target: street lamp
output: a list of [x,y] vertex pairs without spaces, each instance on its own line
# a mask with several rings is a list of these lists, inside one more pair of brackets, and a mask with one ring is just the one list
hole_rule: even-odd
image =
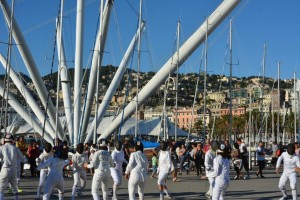
[[[166,102],[167,94],[167,90],[168,88],[167,87],[170,79],[171,80],[172,80],[174,85],[173,86],[172,92],[173,91],[175,91],[176,83],[174,79],[175,78],[169,77],[165,80],[164,91],[164,102],[163,111],[163,115],[164,125],[163,123],[164,131],[164,140],[165,142],[167,138],[168,140],[168,137],[166,133],[167,125],[167,120],[166,122],[167,117]],[[176,132],[176,128],[178,127],[175,127],[175,134]],[[177,135],[174,136],[177,137]]]
[[259,88],[261,92],[261,87],[259,86],[252,86],[250,89],[250,102],[248,103],[250,103],[249,107],[250,105],[249,109],[250,107],[249,116],[249,130],[248,137],[249,153],[249,170],[251,167],[251,147],[250,138],[251,132],[253,136],[254,142],[253,142],[255,145],[255,140],[254,133],[252,133],[252,103],[253,103],[252,100],[252,92],[254,88]]

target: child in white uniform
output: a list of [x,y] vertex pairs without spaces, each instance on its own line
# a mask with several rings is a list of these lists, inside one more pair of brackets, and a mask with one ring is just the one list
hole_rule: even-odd
[[[214,159],[216,156],[216,150],[217,150],[219,145],[217,141],[213,140],[210,144],[210,148],[205,154],[205,158],[204,162],[206,174],[207,174],[213,170],[213,167]],[[206,193],[205,195],[208,197],[210,197],[212,194],[212,190],[215,179],[214,177],[208,177],[209,184],[209,189]]]
[[221,144],[218,150],[217,151],[217,156],[214,160],[213,166],[213,170],[209,172],[207,176],[210,177],[215,178],[215,180],[213,185],[212,196],[211,194],[212,200],[224,200],[225,193],[229,185],[230,177],[229,179],[230,167],[230,163],[229,158],[228,160],[229,154],[228,149],[226,149],[224,144]]
[[82,192],[86,185],[87,176],[86,175],[86,170],[85,168],[87,167],[88,157],[86,153],[84,151],[84,147],[83,143],[79,143],[77,146],[76,150],[77,152],[72,156],[73,170],[74,184],[72,190],[72,200],[74,200],[76,191],[78,188],[77,195],[77,196],[81,196],[82,194]]
[[[53,157],[52,146],[50,143],[46,143],[44,149],[43,153],[36,159],[37,165],[38,166],[42,163],[49,159]],[[49,169],[47,168],[45,169],[41,169],[40,172],[40,177],[38,186],[37,190],[37,194],[36,199],[40,199],[40,195],[42,188],[44,184],[49,171]]]
[[[169,174],[170,174],[172,166],[172,162],[170,153],[167,149],[168,146],[166,142],[164,141],[163,140],[160,144],[160,148],[158,164],[158,187],[160,191],[160,200],[169,199],[171,199],[171,197],[168,191],[166,184],[166,179],[168,175]],[[163,191],[164,192],[166,193],[166,196],[164,197]]]
[[113,162],[110,153],[108,152],[107,143],[103,138],[101,141],[100,139],[100,145],[99,150],[95,153],[92,161],[88,166],[90,169],[94,167],[95,172],[93,177],[92,184],[91,192],[94,200],[99,200],[99,192],[100,184],[101,184],[103,195],[103,200],[108,200],[108,188],[110,176],[110,167],[113,166]]
[[125,179],[129,179],[128,184],[128,186],[129,200],[134,200],[135,198],[135,192],[138,188],[139,200],[144,200],[144,190],[146,182],[147,174],[147,172],[148,160],[146,156],[143,152],[143,144],[139,141],[137,141],[135,147],[135,152],[130,154],[130,156],[128,164],[126,168],[125,175]]
[[294,144],[289,143],[287,147],[287,152],[283,152],[281,155],[278,159],[276,165],[276,173],[279,173],[279,168],[282,161],[283,161],[284,165],[283,166],[283,172],[280,178],[279,183],[279,188],[283,194],[283,197],[280,199],[283,200],[287,199],[287,194],[286,190],[285,185],[288,179],[289,179],[292,192],[293,200],[297,200],[296,182],[297,184],[297,175],[295,169],[296,167],[300,168],[300,163],[299,158],[295,153],[295,148]]
[[115,167],[111,167],[110,169],[111,171],[111,175],[114,181],[113,188],[113,195],[112,199],[115,200],[117,200],[117,190],[119,185],[121,185],[122,179],[122,166],[123,162],[127,164],[128,164],[128,162],[125,158],[124,156],[124,152],[122,148],[122,144],[121,141],[116,141],[115,144],[115,148],[112,152],[112,159],[115,165]]
[[64,190],[64,185],[63,168],[67,165],[69,164],[69,160],[65,160],[67,155],[64,155],[64,152],[62,146],[58,146],[54,154],[54,157],[50,158],[38,166],[37,169],[38,170],[49,168],[49,171],[45,186],[43,198],[43,200],[48,200],[54,188],[57,188],[59,193],[59,200],[63,200]]

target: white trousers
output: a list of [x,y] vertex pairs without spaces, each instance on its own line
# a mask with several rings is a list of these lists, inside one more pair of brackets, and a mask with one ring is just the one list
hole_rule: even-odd
[[52,192],[54,188],[57,188],[59,193],[59,200],[61,200],[63,199],[64,187],[64,179],[62,174],[49,174],[49,176],[47,178],[44,191],[43,200],[47,200],[49,199]]
[[139,196],[139,200],[144,200],[144,190],[146,183],[146,175],[142,174],[141,172],[132,170],[130,176],[128,183],[128,188],[129,198],[130,200],[134,200],[135,198],[135,194],[137,189]]
[[168,173],[164,171],[159,171],[158,178],[158,182],[157,180],[158,185],[164,185],[165,186],[166,185],[165,181],[168,175]]
[[297,186],[296,188],[297,182],[297,176],[296,172],[291,173],[287,174],[283,173],[280,178],[278,188],[279,186],[279,188],[282,192],[284,196],[287,196],[286,192],[286,188],[285,186],[287,181],[289,180],[290,182],[290,187],[292,191],[293,199],[297,199],[297,192],[296,190]]
[[224,200],[225,193],[229,185],[229,180],[223,179],[217,179],[216,181],[215,179],[213,186],[211,196],[212,196],[212,200]]
[[10,183],[13,193],[16,194],[18,193],[17,178],[17,170],[12,167],[8,167],[10,168],[2,168],[0,174],[0,193],[4,193],[6,185],[9,183]]
[[120,184],[121,186],[122,180],[122,170],[119,170],[114,168],[110,168],[111,174],[111,176],[114,182],[114,184],[119,186]]
[[76,188],[84,189],[86,185],[87,176],[86,175],[86,171],[84,170],[77,170],[73,172],[74,184],[74,186],[78,187]]
[[93,177],[92,184],[91,192],[94,199],[95,200],[99,200],[99,192],[100,184],[102,189],[103,195],[103,200],[107,200],[108,198],[108,191],[110,175],[110,171],[109,169],[105,169],[103,170],[95,170],[95,173]]

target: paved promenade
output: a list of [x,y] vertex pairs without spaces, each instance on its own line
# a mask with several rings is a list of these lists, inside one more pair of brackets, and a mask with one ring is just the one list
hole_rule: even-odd
[[[226,195],[226,199],[231,200],[233,199],[238,200],[267,200],[278,199],[282,196],[281,193],[277,187],[280,175],[276,174],[274,170],[267,169],[264,174],[266,178],[264,179],[258,179],[255,175],[254,171],[251,172],[251,179],[247,180],[235,180],[231,179],[231,183]],[[188,175],[185,174],[178,177],[183,181],[174,183],[170,179],[167,184],[174,200],[203,199],[207,199],[204,195],[208,188],[208,180],[201,180],[200,178],[195,176],[195,172],[192,172]],[[29,199],[34,200],[38,183],[38,178],[31,178],[25,175],[25,177],[21,180],[20,187],[23,191],[20,195],[20,200]],[[145,199],[150,200],[159,199],[159,193],[156,185],[157,179],[151,179],[149,176],[145,193]],[[71,190],[73,182],[73,178],[65,178],[65,199],[67,200],[71,199]],[[127,180],[124,179],[119,191],[119,200],[128,200],[127,184]],[[86,199],[93,200],[90,191],[92,177],[89,174],[87,186],[83,193],[83,197],[77,198],[81,200]],[[5,199],[13,199],[10,193],[6,192],[5,195]],[[57,191],[49,199],[58,199]],[[289,197],[291,200],[291,191],[290,191],[289,182],[287,185]],[[299,195],[300,197],[300,182],[297,187]],[[230,178],[234,177],[233,170]],[[112,199],[110,195],[108,199]]]

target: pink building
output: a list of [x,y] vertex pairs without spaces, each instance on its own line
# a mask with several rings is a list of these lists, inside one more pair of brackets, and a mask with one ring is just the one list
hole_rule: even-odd
[[[246,114],[246,107],[232,107],[232,116],[238,116]],[[224,115],[229,115],[230,113],[230,109],[228,108],[221,108],[221,116]]]

